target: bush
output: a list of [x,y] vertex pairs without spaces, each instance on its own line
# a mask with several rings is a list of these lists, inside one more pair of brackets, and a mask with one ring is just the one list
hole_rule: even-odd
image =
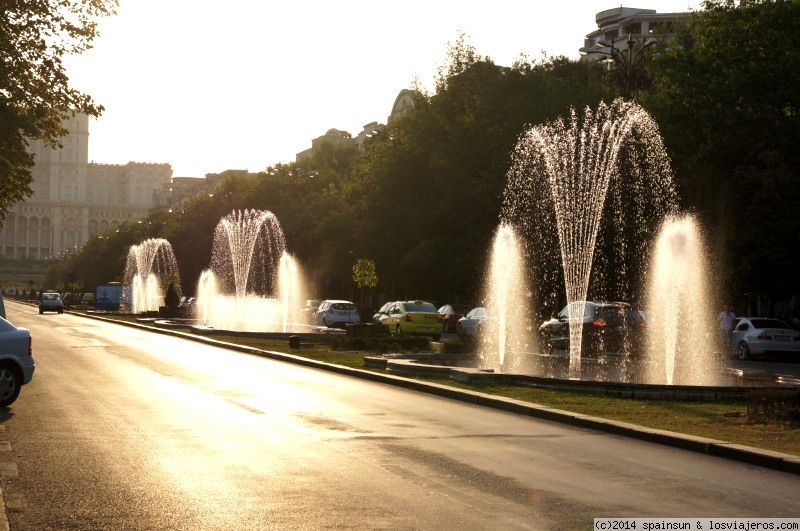
[[395,352],[401,353],[407,352],[416,353],[429,347],[429,340],[427,337],[409,336],[376,336],[338,336],[331,342],[331,350],[351,350],[372,351],[380,353]]
[[747,420],[754,423],[787,422],[793,427],[800,427],[800,389],[790,389],[782,390],[766,389],[752,392],[748,398],[747,411]]

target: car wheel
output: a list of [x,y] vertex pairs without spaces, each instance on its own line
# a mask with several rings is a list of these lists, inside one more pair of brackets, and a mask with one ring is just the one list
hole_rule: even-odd
[[19,395],[22,384],[22,376],[18,369],[9,363],[0,364],[0,407],[5,407],[10,405],[16,400]]
[[746,360],[750,358],[751,354],[748,346],[744,341],[740,341],[737,347],[737,351],[736,352],[738,359],[742,360]]
[[39,308],[39,313],[40,315],[44,313],[44,310],[41,308]]

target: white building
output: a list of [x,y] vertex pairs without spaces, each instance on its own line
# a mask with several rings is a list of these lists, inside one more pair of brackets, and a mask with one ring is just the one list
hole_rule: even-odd
[[596,13],[596,19],[597,29],[586,35],[584,45],[587,49],[593,47],[600,41],[616,44],[622,41],[627,41],[630,36],[636,41],[641,41],[656,34],[671,33],[673,24],[676,20],[688,17],[689,13],[685,12],[679,13],[658,13],[652,9],[645,9],[625,7],[621,6]]
[[64,148],[54,150],[40,141],[32,141],[30,150],[36,155],[32,184],[33,194],[30,198],[11,207],[7,212],[5,226],[0,232],[0,256],[10,259],[28,258],[41,259],[58,256],[82,246],[89,238],[126,222],[131,222],[144,218],[155,204],[155,195],[171,182],[172,170],[170,164],[130,162],[122,165],[88,163],[89,119],[84,115],[79,115],[63,123],[69,134],[61,139]]

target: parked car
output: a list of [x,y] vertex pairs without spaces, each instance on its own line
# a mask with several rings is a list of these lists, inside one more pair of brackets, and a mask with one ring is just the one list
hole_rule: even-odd
[[482,329],[489,317],[489,313],[486,307],[477,307],[472,309],[457,321],[457,331],[459,335],[464,334],[475,336],[480,335]]
[[434,341],[439,341],[442,331],[442,321],[435,304],[420,300],[402,301],[394,302],[386,312],[380,318],[380,322],[389,328],[390,333],[422,335],[431,336]]
[[335,327],[343,328],[347,323],[360,323],[359,313],[355,304],[352,302],[344,300],[324,300],[313,314],[313,323],[316,326]]
[[307,300],[306,299],[304,307],[298,310],[298,322],[303,323],[312,323],[313,314],[317,311],[322,301],[315,299]]
[[472,309],[472,305],[460,304],[445,304],[437,310],[440,315],[442,315],[443,333],[455,332],[457,329],[457,324],[460,318],[464,316]]
[[94,293],[84,293],[81,299],[81,303],[85,305],[89,305],[93,306],[95,301],[95,297]]
[[793,329],[782,320],[770,318],[752,317],[742,317],[735,320],[731,338],[732,351],[740,360],[745,360],[755,356],[784,353],[800,354],[800,332]]
[[380,323],[380,317],[386,314],[386,313],[391,307],[394,303],[393,300],[382,305],[379,309],[372,317],[372,323],[375,325]]
[[[616,352],[637,353],[642,348],[647,322],[642,313],[635,309],[629,303],[615,302],[576,301],[568,305],[557,315],[542,324],[539,329],[542,345],[547,347],[551,353],[555,350],[570,350],[570,319],[575,319],[582,325],[582,353],[587,355],[608,352]],[[579,314],[581,307],[583,307],[583,313]]]
[[64,305],[60,293],[53,291],[46,291],[41,294],[39,305],[39,314],[42,314],[47,311],[56,312],[63,315]]
[[17,327],[4,319],[0,319],[0,407],[6,407],[13,403],[19,395],[22,385],[29,383],[32,379],[35,367],[32,351],[32,343],[29,330]]

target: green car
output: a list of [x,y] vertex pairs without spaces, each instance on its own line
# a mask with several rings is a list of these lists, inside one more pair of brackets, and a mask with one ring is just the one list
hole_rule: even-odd
[[436,306],[432,303],[419,300],[413,301],[400,301],[393,303],[379,319],[380,323],[388,327],[391,333],[400,334],[408,334],[430,336],[437,342],[440,338],[443,327],[442,318],[438,312]]

